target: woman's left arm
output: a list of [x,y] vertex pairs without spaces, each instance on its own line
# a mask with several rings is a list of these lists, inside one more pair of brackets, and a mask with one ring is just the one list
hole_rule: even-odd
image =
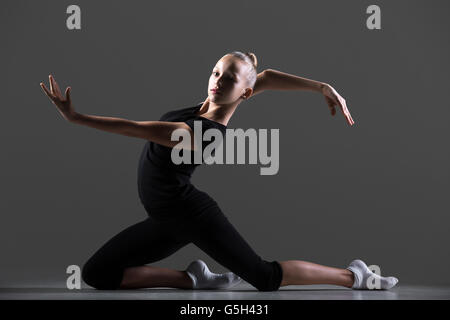
[[335,106],[338,105],[346,118],[349,125],[353,125],[354,122],[347,108],[345,99],[339,95],[333,87],[326,83],[313,80],[271,69],[267,69],[257,75],[258,77],[254,87],[254,91],[252,96],[265,90],[308,90],[318,92],[323,94],[333,116],[336,114]]

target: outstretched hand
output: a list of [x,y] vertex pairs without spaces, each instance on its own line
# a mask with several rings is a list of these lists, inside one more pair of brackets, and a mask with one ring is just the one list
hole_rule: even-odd
[[58,85],[52,75],[49,74],[50,92],[41,81],[40,85],[45,93],[56,106],[59,111],[64,118],[69,121],[73,119],[75,112],[72,105],[70,93],[71,93],[71,87],[67,87],[65,91],[65,98],[62,94]]
[[324,84],[322,88],[322,92],[329,107],[331,112],[332,117],[333,116],[337,113],[336,112],[335,106],[338,105],[346,118],[350,126],[354,124],[354,122],[352,118],[348,109],[347,108],[345,99],[339,95],[333,87],[328,84]]

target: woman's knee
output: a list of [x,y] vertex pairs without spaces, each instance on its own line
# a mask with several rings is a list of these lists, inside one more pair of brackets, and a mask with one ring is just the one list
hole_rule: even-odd
[[274,261],[270,262],[263,260],[265,266],[265,270],[264,277],[261,278],[252,285],[259,291],[277,291],[281,284],[283,274],[281,266],[278,261]]
[[114,290],[119,289],[123,273],[123,270],[114,270],[111,266],[107,267],[103,267],[99,264],[97,264],[91,259],[86,262],[82,268],[81,276],[83,281],[90,286],[96,289],[101,290]]

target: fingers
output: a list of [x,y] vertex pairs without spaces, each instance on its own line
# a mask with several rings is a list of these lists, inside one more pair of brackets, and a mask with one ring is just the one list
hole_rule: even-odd
[[[49,75],[50,90],[46,88],[45,84],[41,82],[40,85],[41,87],[44,91],[47,96],[55,103],[59,100],[64,100],[64,98],[58,85],[52,75]],[[71,87],[67,87],[65,94],[66,96],[66,100],[71,101],[70,90],[71,92]]]
[[51,91],[50,93],[49,91],[41,81],[40,85],[41,87],[49,98],[53,101],[56,98],[52,95]]
[[332,115],[335,115],[336,111],[334,107],[334,105],[338,104],[344,114],[349,125],[353,125],[354,121],[351,116],[350,113],[347,108],[346,104],[346,100],[337,93],[335,89],[330,86],[326,86],[331,92],[329,97],[327,92],[326,91],[325,95],[327,102],[332,110],[331,111]]
[[54,83],[56,89],[59,96],[62,97],[62,93],[60,89],[58,84],[57,83],[52,76],[52,79]]
[[51,78],[51,75],[47,76],[49,77],[50,89],[50,93],[51,91],[52,95],[55,95],[55,93],[53,85]]
[[353,125],[354,123],[353,119],[352,118],[348,109],[347,110],[346,102],[344,98],[339,98],[340,106],[343,112],[346,117],[347,121],[350,124],[348,125]]
[[335,103],[332,99],[327,96],[325,96],[326,101],[330,109],[331,114],[333,117],[336,113],[336,110],[334,106],[335,104]]
[[355,123],[350,114],[349,112],[348,114],[348,118],[347,116],[349,124],[352,125]]
[[346,107],[345,105],[345,110],[346,110],[345,114],[348,122],[350,124],[348,125],[352,125],[354,124],[354,120],[352,118],[350,113]]
[[71,87],[67,87],[65,93],[67,101],[69,101],[70,104],[71,102],[71,98],[70,94],[71,90]]
[[353,120],[351,115],[347,108],[345,108],[346,110],[346,116],[349,124],[352,125],[354,124],[354,120]]
[[50,83],[52,84],[55,91],[54,90],[54,94],[60,98],[62,98],[62,94],[60,89],[57,83],[52,75],[49,75]]

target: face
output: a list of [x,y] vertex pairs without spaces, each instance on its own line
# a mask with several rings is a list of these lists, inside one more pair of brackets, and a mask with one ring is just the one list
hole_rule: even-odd
[[[239,59],[229,55],[226,55],[219,60],[213,69],[210,78],[209,78],[208,93],[210,101],[220,104],[229,104],[241,99],[246,92],[248,96],[251,89],[247,87],[247,82],[246,77],[248,70],[251,66]],[[215,93],[210,89],[218,88],[218,91]]]

